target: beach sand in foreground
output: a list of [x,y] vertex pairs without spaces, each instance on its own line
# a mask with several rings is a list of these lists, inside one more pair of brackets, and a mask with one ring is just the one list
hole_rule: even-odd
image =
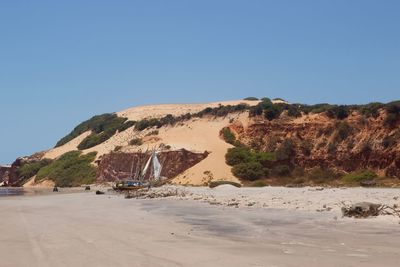
[[69,194],[26,197],[9,197],[0,199],[0,266],[177,266],[400,266],[400,228],[398,224],[383,220],[334,220],[331,213],[251,207],[237,208],[211,205],[197,201],[189,200],[164,199],[146,200],[126,199],[118,195],[105,195],[97,196],[93,192]]

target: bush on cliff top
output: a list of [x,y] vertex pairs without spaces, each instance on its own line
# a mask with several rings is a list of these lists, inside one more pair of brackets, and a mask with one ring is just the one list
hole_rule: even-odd
[[56,143],[56,147],[62,146],[80,135],[88,131],[92,131],[92,134],[83,140],[79,147],[80,150],[89,148],[99,144],[109,139],[117,130],[121,132],[133,126],[136,123],[132,121],[127,121],[127,118],[123,118],[119,117],[115,114],[105,114],[101,115],[95,116],[88,120],[80,124],[69,134]]
[[244,100],[249,101],[256,101],[260,100],[256,97],[247,97],[245,98],[244,99]]
[[79,151],[72,151],[66,153],[46,167],[40,169],[40,170],[37,174],[37,180],[40,181],[45,179],[49,179],[55,182],[56,186],[65,187],[79,186],[83,184],[90,184],[95,182],[96,176],[96,167],[90,164],[94,161],[96,156],[96,152],[89,153],[84,155]]

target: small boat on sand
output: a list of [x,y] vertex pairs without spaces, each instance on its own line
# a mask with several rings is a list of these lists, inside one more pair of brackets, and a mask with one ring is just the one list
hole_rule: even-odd
[[[134,162],[132,162],[131,173],[131,178],[123,181],[118,181],[112,188],[117,191],[134,190],[149,188],[158,184],[159,184],[161,176],[162,166],[158,158],[156,150],[153,150],[143,169],[137,168],[137,172],[133,176]],[[140,166],[140,160],[137,165]],[[145,179],[147,175],[149,179]],[[150,175],[147,174],[150,170]]]

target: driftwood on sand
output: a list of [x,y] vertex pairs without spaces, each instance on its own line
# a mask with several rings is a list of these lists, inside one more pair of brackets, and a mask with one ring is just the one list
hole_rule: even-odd
[[375,217],[381,215],[390,215],[398,217],[400,217],[400,210],[397,205],[391,206],[386,205],[382,204],[378,204],[367,202],[360,202],[362,203],[358,203],[351,205],[347,205],[343,204],[342,211],[343,216],[346,217],[362,218]]

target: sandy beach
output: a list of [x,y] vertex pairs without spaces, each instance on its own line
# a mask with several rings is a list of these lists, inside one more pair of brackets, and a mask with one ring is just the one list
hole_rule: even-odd
[[[400,266],[399,238],[400,230],[397,220],[384,218],[363,219],[340,219],[337,208],[323,212],[313,210],[325,201],[348,197],[357,198],[356,191],[373,201],[374,194],[381,201],[391,202],[400,193],[399,189],[329,189],[312,191],[307,188],[290,188],[285,195],[284,188],[235,189],[235,193],[230,189],[222,187],[218,189],[198,188],[188,188],[185,197],[175,197],[159,199],[126,199],[121,195],[109,194],[97,196],[94,192],[32,196],[4,197],[0,199],[0,248],[1,266],[225,266]],[[241,195],[253,195],[259,202],[263,197],[266,203],[278,193],[282,199],[306,195],[311,208],[291,208],[282,204],[275,207],[263,207],[258,204],[233,206],[219,205],[203,200],[211,196],[222,203],[224,198],[236,198]],[[313,203],[321,195],[326,195],[317,203]],[[300,197],[296,205],[304,205]]]

